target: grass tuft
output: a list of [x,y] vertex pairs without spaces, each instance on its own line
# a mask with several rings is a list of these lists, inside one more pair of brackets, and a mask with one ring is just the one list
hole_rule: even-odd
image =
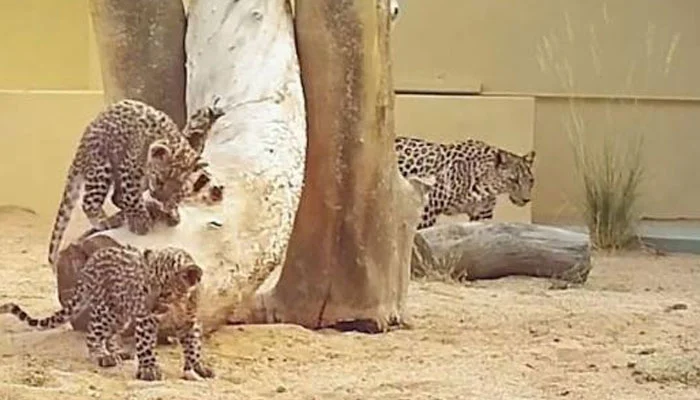
[[642,145],[642,135],[604,135],[598,147],[579,130],[574,129],[571,142],[574,148],[574,157],[576,169],[582,191],[580,201],[581,214],[588,229],[592,245],[597,249],[612,250],[622,249],[638,242],[638,224],[641,218],[639,203],[641,196],[640,188],[644,175]]

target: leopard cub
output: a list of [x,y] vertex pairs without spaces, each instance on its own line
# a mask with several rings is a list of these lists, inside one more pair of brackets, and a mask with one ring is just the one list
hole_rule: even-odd
[[79,143],[78,148],[69,169],[61,202],[58,209],[50,239],[48,261],[54,268],[63,235],[70,220],[72,211],[80,198],[82,209],[93,227],[101,227],[107,219],[103,206],[110,189],[113,188],[112,203],[122,211],[130,231],[142,235],[151,229],[153,222],[145,205],[144,193],[148,192],[171,217],[174,225],[178,222],[177,206],[181,198],[181,188],[198,164],[207,134],[213,123],[223,115],[223,110],[215,105],[195,111],[196,120],[190,119],[189,124],[182,133],[173,120],[165,113],[145,103],[128,98],[110,105],[88,124]]
[[196,316],[199,283],[204,272],[186,251],[171,247],[154,250],[147,249],[142,251],[130,245],[103,248],[93,253],[78,271],[74,293],[63,308],[52,315],[41,319],[32,318],[16,303],[7,303],[0,306],[0,313],[10,313],[33,328],[42,330],[55,328],[78,316],[84,308],[90,310],[86,341],[90,357],[101,367],[112,367],[134,356],[123,349],[120,341],[121,335],[129,325],[133,324],[138,365],[136,378],[149,381],[162,379],[162,374],[156,359],[155,349],[160,322],[170,309],[187,311],[179,313],[176,319],[176,334],[184,353],[184,379],[210,378],[214,376],[213,371],[201,362],[201,327]]

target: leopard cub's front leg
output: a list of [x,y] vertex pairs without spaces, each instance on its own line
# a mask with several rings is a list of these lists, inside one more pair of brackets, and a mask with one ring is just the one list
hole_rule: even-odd
[[180,219],[179,209],[177,204],[166,204],[163,208],[164,220],[167,225],[171,227],[178,225],[180,223]]
[[168,226],[172,227],[178,225],[180,221],[180,217],[177,205],[173,206],[162,205],[161,203],[155,200],[149,199],[146,203],[149,213],[155,221],[164,221]]
[[213,378],[215,375],[213,370],[209,367],[203,364],[201,360],[201,325],[197,320],[192,323],[188,324],[189,325],[180,331],[179,340],[183,350],[184,356],[184,363],[183,378],[187,380],[200,380],[204,378]]

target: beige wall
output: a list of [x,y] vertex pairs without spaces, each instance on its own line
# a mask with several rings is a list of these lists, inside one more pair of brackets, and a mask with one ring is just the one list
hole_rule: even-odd
[[89,50],[90,31],[88,25],[87,0],[3,0],[1,4],[0,21],[0,51],[2,62],[0,62],[0,88],[28,90],[39,89],[74,89],[83,90],[89,88]]
[[67,170],[74,153],[77,142],[85,126],[102,107],[102,93],[95,91],[44,91],[22,92],[0,91],[0,133],[0,161],[0,182],[4,190],[0,191],[0,205],[16,205],[34,210],[47,225],[53,219],[62,192]]
[[37,213],[48,229],[59,201],[69,163],[73,156],[76,143],[88,121],[102,108],[101,82],[98,59],[88,13],[88,0],[3,0],[0,16],[0,54],[4,54],[0,65],[0,184],[5,190],[0,191],[0,206],[12,205],[30,209]]
[[[644,135],[647,176],[643,190],[644,216],[660,218],[700,218],[700,185],[695,185],[698,164],[694,156],[700,149],[700,135],[697,128],[700,116],[700,2],[693,0],[635,0],[633,8],[628,0],[548,0],[528,1],[498,0],[402,0],[401,16],[396,26],[393,44],[396,87],[400,92],[439,92],[445,98],[456,93],[480,93],[468,106],[478,109],[477,104],[494,96],[535,97],[534,144],[537,151],[535,192],[532,213],[535,222],[563,222],[577,219],[578,194],[567,131],[567,120],[570,116],[569,97],[575,97],[574,112],[582,117],[587,137],[594,141],[604,134],[619,136],[636,131]],[[483,131],[480,135],[499,136],[494,131],[487,115],[471,124],[454,125],[444,112],[425,106],[419,119],[432,122],[432,130],[448,138],[448,129]],[[635,106],[620,104],[622,98],[641,99]],[[418,118],[399,114],[398,118]]]
[[[559,74],[551,71],[556,63],[568,82],[570,76],[575,90],[580,93],[617,95],[621,93],[633,93],[639,95],[700,97],[700,85],[689,85],[687,81],[700,71],[700,55],[697,48],[700,43],[700,2],[693,0],[634,0],[634,6],[627,0],[543,0],[531,1],[495,0],[401,0],[401,18],[395,28],[395,66],[398,89],[407,86],[412,77],[429,76],[436,87],[447,81],[450,87],[460,87],[460,82],[481,83],[483,92],[558,93],[564,92]],[[667,74],[666,61],[672,46],[672,62]]]

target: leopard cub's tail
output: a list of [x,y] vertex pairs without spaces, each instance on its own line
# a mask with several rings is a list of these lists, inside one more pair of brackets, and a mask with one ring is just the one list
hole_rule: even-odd
[[53,329],[68,322],[84,308],[86,298],[83,294],[82,286],[79,282],[76,287],[75,294],[68,300],[68,304],[48,317],[37,319],[30,316],[17,304],[11,302],[0,305],[0,314],[12,314],[31,327],[41,330]]
[[70,220],[71,214],[79,199],[83,180],[77,167],[72,165],[69,170],[65,188],[62,197],[55,219],[49,244],[48,261],[55,273],[57,266],[55,265],[63,236]]

